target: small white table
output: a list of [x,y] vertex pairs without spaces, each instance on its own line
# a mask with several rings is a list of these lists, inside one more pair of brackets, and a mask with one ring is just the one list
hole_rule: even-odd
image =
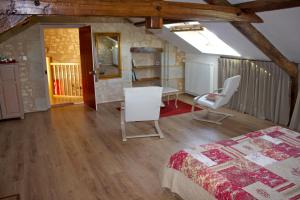
[[170,96],[175,95],[176,99],[175,97],[175,107],[178,108],[178,107],[177,103],[179,94],[179,90],[174,88],[168,87],[163,87],[162,95],[165,96],[167,96],[167,101],[169,105]]

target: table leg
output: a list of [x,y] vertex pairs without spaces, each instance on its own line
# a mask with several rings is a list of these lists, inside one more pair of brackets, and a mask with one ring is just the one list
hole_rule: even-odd
[[169,106],[170,95],[167,95],[167,102]]
[[176,93],[175,106],[177,109],[178,107],[177,103],[178,99],[178,93]]

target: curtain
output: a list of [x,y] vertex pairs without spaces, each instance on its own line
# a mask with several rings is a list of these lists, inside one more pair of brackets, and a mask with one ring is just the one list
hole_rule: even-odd
[[290,79],[287,73],[286,73],[275,64],[271,62],[255,61],[237,59],[221,58],[219,60],[219,84],[223,84],[226,78],[236,75],[241,75],[241,82],[238,90],[232,98],[228,105],[229,108],[252,115],[258,118],[270,120],[275,123],[288,126],[290,109]]
[[[300,131],[300,80],[299,78],[298,87],[298,94],[294,110],[290,124],[290,128],[295,130]],[[299,71],[299,76],[297,77],[300,77],[300,63],[298,67]]]

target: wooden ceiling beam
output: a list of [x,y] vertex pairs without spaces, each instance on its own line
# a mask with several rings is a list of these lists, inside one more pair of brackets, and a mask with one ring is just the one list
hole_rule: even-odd
[[30,18],[31,20],[31,16],[23,15],[10,15],[6,16],[2,16],[2,17],[0,20],[0,43],[4,40],[6,39],[9,34],[5,34],[10,30],[15,27],[15,28],[19,30],[24,30],[21,28],[24,28],[27,23],[28,25]]
[[162,29],[163,27],[163,18],[159,17],[148,17],[147,16],[145,25],[147,29]]
[[[267,56],[275,63],[285,71],[292,77],[297,77],[298,75],[298,66],[294,63],[288,60],[261,32],[259,32],[252,24],[248,23],[231,22],[231,24],[256,46]],[[230,6],[231,4],[226,0],[204,0],[208,3],[214,5]]]
[[0,18],[0,22],[1,28],[3,31],[7,31],[8,30],[14,26],[19,24],[22,23],[27,20],[30,16],[22,15],[9,15],[7,16],[2,16],[4,17]]
[[[241,9],[231,6],[221,6],[204,4],[192,3],[167,2],[165,1],[140,1],[126,0],[121,2],[119,1],[104,1],[96,0],[92,1],[90,0],[86,1],[78,0],[65,0],[62,4],[60,1],[48,0],[40,0],[40,6],[35,6],[32,0],[14,0],[14,7],[16,14],[23,15],[53,15],[76,16],[101,16],[124,17],[159,17],[173,19],[207,21],[236,21],[255,22],[257,23],[262,22],[261,18],[253,14],[248,14],[241,11]],[[5,13],[9,4],[10,0],[1,0],[0,13]]]
[[296,7],[300,7],[300,1],[298,0],[259,0],[254,1],[246,2],[238,4],[234,4],[234,6],[238,7],[244,11],[244,12],[251,13],[269,11],[283,9],[291,8]]
[[297,66],[296,64],[288,60],[271,42],[260,32],[251,24],[247,23],[232,22],[231,24],[249,40],[256,46],[267,56],[275,63],[279,66],[285,71],[292,77],[296,77],[298,73]]
[[[179,23],[190,22],[190,20],[177,20],[167,19],[163,19],[163,24],[170,24]],[[132,23],[136,26],[139,27],[145,26],[146,22],[147,21],[141,21],[139,22]]]
[[[256,46],[267,56],[274,62],[278,65],[292,77],[296,77],[298,75],[298,71],[297,66],[296,64],[288,60],[272,43],[250,23],[238,22],[231,22],[231,24]],[[226,5],[232,5],[226,0],[206,0],[206,3],[207,2],[214,5],[219,4],[223,6]]]
[[298,0],[259,0],[246,2],[238,4],[231,4],[227,1],[225,2],[222,0],[205,0],[208,4],[215,5],[230,6],[234,6],[239,8],[243,11],[247,13],[252,13],[259,12],[270,11],[274,10],[291,8],[300,6],[300,1]]

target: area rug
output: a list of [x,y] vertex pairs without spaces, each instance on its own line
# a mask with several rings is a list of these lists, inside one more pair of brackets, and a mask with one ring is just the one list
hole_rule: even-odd
[[[160,117],[168,117],[170,116],[182,114],[191,112],[192,106],[192,105],[186,103],[179,100],[177,102],[177,109],[175,106],[175,100],[170,100],[169,103],[166,101],[164,101],[165,107],[162,107],[160,111]],[[201,110],[200,108],[196,107],[195,110],[197,111]],[[119,107],[116,109],[120,111],[120,107]]]
[[[191,112],[192,106],[192,105],[186,103],[179,100],[177,102],[178,107],[176,109],[175,104],[175,100],[170,100],[169,103],[166,101],[164,101],[165,107],[162,107],[160,113],[160,117],[166,117],[176,115],[187,113]],[[201,109],[196,107],[195,109],[196,111],[201,110]]]

